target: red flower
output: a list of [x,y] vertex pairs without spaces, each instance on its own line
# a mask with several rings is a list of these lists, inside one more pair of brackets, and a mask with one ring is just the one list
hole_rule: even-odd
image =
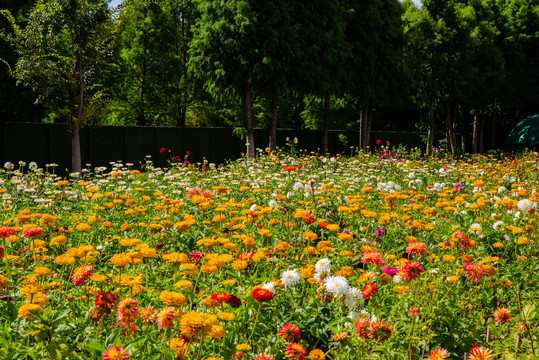
[[466,263],[463,266],[463,267],[467,276],[469,280],[476,283],[480,281],[487,273],[483,265],[480,264]]
[[422,266],[418,263],[414,261],[411,261],[401,266],[398,271],[398,274],[403,281],[409,282],[416,278],[422,273],[424,272]]
[[412,241],[407,244],[406,252],[409,254],[414,254],[421,255],[423,256],[427,254],[427,247],[425,243],[418,241]]
[[84,284],[88,277],[92,275],[93,271],[92,267],[89,265],[85,264],[76,268],[73,272],[72,277],[72,283],[78,286],[84,285]]
[[242,305],[240,304],[242,303],[241,299],[234,295],[230,295],[230,299],[228,300],[228,304],[234,308],[237,308]]
[[383,263],[383,259],[382,255],[378,252],[374,251],[367,251],[363,253],[361,261],[365,264],[373,264],[377,266],[381,266]]
[[289,171],[294,171],[298,168],[294,166],[286,166],[286,165],[282,167],[283,170],[291,172]]
[[285,341],[291,342],[296,339],[299,339],[301,334],[299,327],[294,324],[288,323],[284,325],[278,330],[278,336],[282,337]]
[[105,350],[105,351],[102,356],[102,360],[128,360],[128,352],[122,347],[114,346]]
[[163,146],[160,150],[160,152],[161,154],[165,153],[166,150]]
[[219,292],[211,295],[210,299],[214,301],[216,301],[228,303],[231,297],[231,295],[225,292]]
[[321,222],[318,224],[321,228],[326,229],[329,224],[328,222]]
[[192,252],[190,255],[191,262],[195,264],[199,264],[197,263],[207,254],[203,252],[197,250],[197,251]]
[[44,234],[44,232],[42,228],[38,226],[35,227],[27,228],[23,230],[23,237],[29,237],[40,236]]
[[307,352],[307,351],[304,346],[298,343],[294,342],[286,346],[285,350],[285,354],[289,359],[298,360],[302,360],[306,358]]
[[253,298],[259,302],[265,302],[271,300],[274,296],[274,294],[269,290],[262,288],[256,288],[252,291],[251,296]]
[[354,325],[354,328],[356,333],[360,339],[368,339],[369,337],[369,333],[370,321],[369,319],[360,317],[356,321]]
[[15,229],[14,229],[11,227],[0,227],[0,238],[5,238],[15,234]]
[[180,157],[179,156],[175,156],[174,159],[176,162],[180,160]]
[[382,142],[379,138],[376,142],[377,145],[381,145]]
[[110,292],[100,292],[96,297],[94,301],[95,305],[99,308],[104,310],[107,312],[109,312],[114,308],[117,297],[118,296]]
[[377,291],[378,287],[377,285],[371,282],[366,284],[365,284],[363,288],[362,289],[362,295],[365,300],[369,300],[370,299],[374,296]]
[[315,217],[307,215],[302,217],[303,221],[307,224],[311,224],[315,222],[316,221]]

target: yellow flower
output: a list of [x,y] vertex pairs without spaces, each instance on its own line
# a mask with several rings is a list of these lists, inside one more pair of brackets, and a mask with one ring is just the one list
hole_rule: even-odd
[[116,266],[120,267],[124,267],[131,263],[131,257],[126,254],[122,252],[123,253],[115,254],[109,261],[109,262]]
[[75,226],[75,228],[76,230],[84,232],[89,232],[91,229],[90,225],[89,225],[85,223],[80,223]]
[[184,340],[183,338],[172,338],[170,341],[170,348],[174,351],[175,351],[177,356],[181,358],[182,358],[185,353],[189,347],[189,342]]
[[234,320],[236,316],[232,313],[226,312],[220,312],[216,315],[222,320],[225,321],[229,321]]
[[163,255],[162,258],[164,260],[171,263],[180,263],[184,264],[189,262],[189,257],[185,254],[184,253],[172,252],[173,253]]
[[241,270],[247,267],[250,264],[246,261],[242,260],[235,260],[232,264],[232,269],[235,270]]
[[33,319],[34,317],[31,312],[32,311],[40,311],[42,310],[42,306],[38,304],[33,304],[29,303],[21,306],[18,311],[18,318]]
[[252,350],[252,349],[251,345],[243,343],[236,345],[236,350],[241,351],[248,351]]
[[331,224],[326,227],[326,229],[329,231],[336,231],[340,230],[340,226],[336,224]]
[[57,256],[56,256],[54,260],[55,263],[61,265],[71,265],[75,263],[75,257],[65,254]]
[[191,281],[187,280],[180,280],[174,284],[174,287],[179,288],[186,290],[187,289],[191,289],[193,288],[193,284]]
[[219,325],[213,325],[210,330],[210,332],[208,335],[208,337],[216,339],[220,339],[223,338],[224,334],[224,327]]
[[172,305],[181,306],[185,305],[186,301],[186,298],[182,293],[165,290],[161,292],[159,297],[161,301],[168,305]]
[[522,245],[530,244],[529,243],[529,241],[527,237],[522,236],[517,239],[517,244]]
[[291,247],[291,245],[287,242],[283,241],[279,241],[275,246],[276,249],[282,251],[286,251],[290,249]]
[[195,311],[191,311],[184,314],[180,321],[181,330],[181,334],[189,338],[198,338],[201,334],[205,337],[208,336],[213,326],[217,321],[217,316],[207,313],[199,313]]
[[499,242],[495,242],[493,245],[493,247],[498,248],[502,248],[504,247],[503,243]]
[[8,284],[7,279],[6,277],[0,274],[0,289],[2,289],[6,287],[7,287]]
[[311,351],[308,356],[310,360],[325,360],[325,354],[322,350],[318,349],[315,349]]

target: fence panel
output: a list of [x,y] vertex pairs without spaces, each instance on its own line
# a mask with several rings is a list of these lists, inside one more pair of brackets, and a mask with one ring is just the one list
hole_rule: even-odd
[[[92,167],[103,166],[110,168],[110,162],[121,160],[125,163],[133,163],[135,168],[139,168],[148,154],[157,166],[166,166],[176,155],[183,161],[187,151],[192,152],[188,159],[192,163],[202,162],[203,159],[219,164],[236,159],[246,150],[245,142],[233,134],[233,128],[188,128],[88,126],[80,131],[82,159],[83,166],[89,163]],[[71,165],[71,135],[66,125],[59,124],[11,123],[0,123],[0,160],[2,165],[6,160],[16,164],[19,160],[27,162],[36,161],[41,167],[51,162],[59,165],[57,173],[64,176]],[[277,133],[277,145],[281,148],[285,148],[287,136],[291,142],[296,136],[298,140],[297,148],[311,152],[321,152],[323,134],[322,130],[301,130],[279,129]],[[373,132],[370,137],[370,146],[375,147],[376,140],[388,141],[395,146],[402,144],[409,147],[422,146],[420,132]],[[328,138],[330,153],[350,154],[350,146],[358,146],[358,133],[351,131],[330,131]],[[255,146],[262,149],[267,146],[269,133],[268,129],[254,129]],[[164,154],[159,153],[161,148],[167,149]]]

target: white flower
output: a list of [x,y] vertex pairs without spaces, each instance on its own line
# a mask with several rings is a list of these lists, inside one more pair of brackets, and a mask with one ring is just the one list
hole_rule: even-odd
[[526,199],[521,199],[523,200],[518,201],[517,206],[518,209],[523,213],[527,212],[531,210],[533,206],[533,204],[530,200]]
[[505,225],[506,224],[502,221],[498,221],[494,223],[492,227],[493,227],[494,230],[499,231],[503,230],[503,229]]
[[325,287],[326,291],[334,295],[335,296],[339,296],[346,295],[349,291],[349,286],[346,278],[342,276],[332,276],[325,279]]
[[267,283],[263,285],[263,288],[270,291],[275,294],[275,287],[274,283],[270,281],[270,282]]
[[283,272],[281,277],[281,281],[285,286],[286,287],[292,286],[296,284],[300,281],[300,276],[297,270],[293,269],[294,270],[287,270]]
[[258,207],[258,205],[254,204],[250,207],[250,211],[252,212],[256,211],[256,210]]
[[504,186],[500,186],[499,188],[498,186],[497,192],[500,194],[506,191],[507,190]]
[[272,200],[269,201],[269,207],[274,208],[277,206],[278,206],[278,205],[277,201],[276,201],[272,199]]
[[307,184],[305,184],[305,189],[309,191],[310,190],[314,190],[316,187],[316,180],[309,180]]
[[296,137],[295,136],[293,140],[294,144],[298,144],[298,138]]
[[33,171],[36,171],[38,168],[38,166],[36,162],[30,162],[29,165],[29,169]]
[[482,231],[482,229],[481,225],[477,223],[472,223],[474,224],[470,225],[469,231],[478,231],[478,232]]
[[13,170],[14,168],[14,164],[10,162],[6,162],[4,165],[4,168],[8,170]]
[[315,265],[315,268],[316,272],[321,273],[328,273],[330,270],[331,263],[329,259],[325,258],[321,258]]
[[299,182],[296,182],[293,187],[293,190],[296,191],[303,189],[304,189],[304,187],[303,183]]

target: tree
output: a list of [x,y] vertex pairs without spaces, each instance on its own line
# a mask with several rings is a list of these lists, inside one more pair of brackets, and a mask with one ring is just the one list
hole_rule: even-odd
[[110,54],[113,41],[114,25],[107,0],[57,0],[45,1],[39,0],[30,13],[27,26],[21,29],[7,10],[2,13],[9,19],[14,31],[9,39],[19,57],[12,75],[21,83],[32,88],[39,101],[65,119],[71,131],[72,171],[81,173],[81,155],[79,131],[99,110],[105,94],[93,80],[98,68],[104,65]]
[[[27,122],[31,121],[38,122],[40,119],[41,107],[35,104],[35,97],[30,89],[22,86],[17,86],[16,80],[10,75],[10,64],[16,64],[17,56],[10,43],[4,40],[0,33],[0,105],[0,121],[22,121]],[[26,20],[26,16],[34,4],[35,0],[4,0],[1,7],[10,11],[17,25],[23,26]],[[0,16],[0,32],[4,32],[12,34],[9,22],[5,17]],[[2,64],[3,59],[7,64]]]
[[201,0],[196,4],[201,16],[197,21],[192,42],[190,48],[190,66],[198,76],[206,80],[206,88],[214,96],[225,98],[240,94],[242,99],[245,121],[245,132],[247,147],[247,155],[253,155],[255,150],[252,111],[252,84],[254,80],[253,69],[255,64],[259,58],[254,43],[256,24],[256,12],[252,7],[250,1],[232,0],[224,3],[219,0]]
[[300,45],[297,63],[299,67],[294,70],[293,80],[296,91],[308,95],[314,95],[323,99],[322,123],[323,135],[322,151],[326,153],[328,146],[328,134],[331,112],[331,97],[344,95],[344,89],[342,85],[343,79],[347,75],[344,63],[349,56],[350,46],[345,37],[346,22],[345,17],[345,7],[343,1],[327,0],[314,0],[305,2],[295,2],[294,17],[298,21]]
[[400,4],[395,0],[370,0],[366,1],[348,0],[346,16],[347,23],[346,32],[346,38],[351,47],[350,54],[345,63],[346,68],[345,87],[348,94],[356,99],[359,105],[360,117],[359,143],[361,149],[365,149],[369,142],[369,135],[372,122],[372,116],[373,108],[390,104],[396,104],[404,99],[406,92],[406,85],[409,81],[404,60],[404,46],[403,23],[401,18],[402,12]]
[[116,108],[126,123],[133,123],[141,125],[168,125],[185,126],[188,107],[200,100],[202,89],[200,82],[188,68],[188,49],[192,36],[191,27],[195,22],[198,13],[190,0],[137,0],[139,1],[125,1],[120,9],[121,35],[118,42],[119,53],[117,77],[120,85],[116,95],[118,100]]

